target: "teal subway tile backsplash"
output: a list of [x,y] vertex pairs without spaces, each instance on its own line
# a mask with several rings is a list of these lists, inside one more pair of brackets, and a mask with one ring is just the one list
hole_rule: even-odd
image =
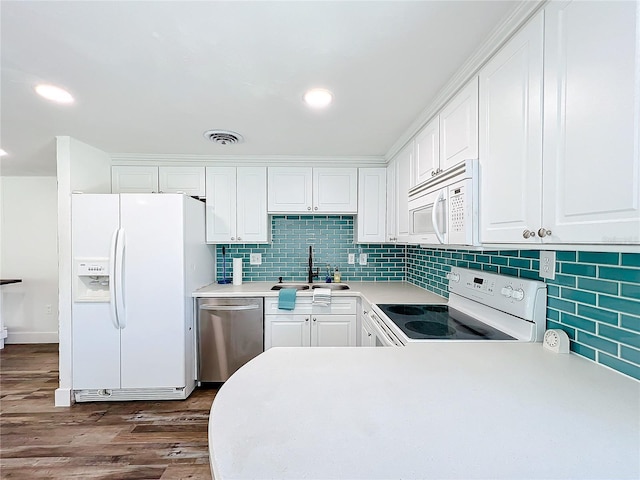
[[[217,245],[217,275],[220,280],[223,274],[223,260],[221,250],[225,246],[227,275],[231,277],[232,258],[243,258],[243,281],[278,281],[279,276],[285,281],[307,281],[309,246],[312,246],[314,269],[318,267],[320,276],[314,282],[323,282],[327,274],[327,265],[329,263],[332,275],[336,266],[340,269],[342,282],[355,281],[404,281],[405,263],[405,247],[376,244],[354,244],[354,217],[349,215],[308,216],[304,215],[275,215],[271,217],[272,243],[267,245],[239,245],[223,244]],[[347,264],[348,253],[354,253],[357,259],[360,253],[366,253],[369,259],[366,266]],[[262,265],[249,265],[250,253],[262,253]]]
[[[540,251],[536,250],[477,251],[462,249],[449,250],[382,244],[354,244],[355,217],[347,215],[310,216],[306,215],[278,215],[271,218],[272,243],[267,245],[226,245],[227,276],[231,277],[232,257],[243,257],[243,281],[276,281],[281,277],[286,281],[307,281],[308,247],[313,246],[314,266],[319,268],[321,277],[315,281],[324,281],[327,264],[340,267],[342,281],[406,281],[448,298],[446,274],[453,265],[542,281],[548,286],[547,328],[561,328],[570,336],[572,352],[640,380],[640,253],[556,251],[556,279],[543,281],[538,275]],[[223,245],[217,245],[217,275],[219,280],[223,274],[221,249]],[[250,253],[262,253],[262,265],[249,265]],[[368,254],[368,265],[360,266],[357,261],[359,253]],[[356,265],[347,265],[348,253],[356,254]]]
[[448,297],[446,275],[452,265],[489,271],[498,269],[498,273],[532,279],[546,282],[548,289],[547,328],[560,328],[567,332],[571,340],[571,350],[577,354],[640,380],[640,253],[556,251],[556,279],[547,281],[538,276],[539,250],[520,251],[516,250],[490,251],[448,250],[450,257],[443,257],[442,251],[408,245],[406,263],[406,281]]

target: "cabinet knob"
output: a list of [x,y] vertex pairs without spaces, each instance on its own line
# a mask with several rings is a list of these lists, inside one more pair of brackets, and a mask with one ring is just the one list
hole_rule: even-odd
[[318,209],[317,205],[315,208],[314,206],[314,210],[317,211]]
[[306,319],[305,317],[305,322],[308,322],[309,320],[308,316]]
[[371,337],[372,334],[371,333],[367,333],[368,337]]
[[234,239],[235,241],[235,237],[231,237],[232,242]]
[[316,322],[317,320],[316,316],[315,318],[314,316],[313,321]]
[[241,237],[237,237],[237,240],[240,241],[241,239]]
[[368,311],[367,310],[363,310],[363,315],[367,315],[368,313]]
[[536,233],[527,229],[526,228],[523,232],[523,237],[526,239],[533,237],[535,237]]
[[310,206],[306,208],[308,209],[306,210],[309,210],[310,212],[311,208]]
[[431,175],[432,177],[436,175],[437,172],[434,170],[431,172]]
[[546,236],[550,236],[552,234],[551,230],[548,230],[543,227],[541,227],[538,231],[538,235],[543,238]]

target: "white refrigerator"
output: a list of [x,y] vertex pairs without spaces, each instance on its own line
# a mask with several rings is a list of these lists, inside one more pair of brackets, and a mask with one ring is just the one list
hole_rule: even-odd
[[181,194],[73,194],[72,199],[72,251],[74,272],[72,290],[72,383],[76,401],[185,399],[195,387],[196,370],[195,361],[194,312],[191,292],[215,280],[215,248],[205,243],[205,203]]

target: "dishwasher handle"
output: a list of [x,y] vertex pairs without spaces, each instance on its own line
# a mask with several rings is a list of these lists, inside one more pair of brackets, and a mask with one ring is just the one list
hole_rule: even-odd
[[244,305],[210,305],[206,304],[199,307],[201,310],[214,311],[237,311],[252,310],[259,309],[260,305],[256,304]]

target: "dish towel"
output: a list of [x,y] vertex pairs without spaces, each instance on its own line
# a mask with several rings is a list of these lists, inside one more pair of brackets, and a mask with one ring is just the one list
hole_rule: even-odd
[[284,310],[294,310],[295,306],[297,289],[293,288],[284,288],[279,291],[279,297],[278,308]]
[[327,288],[315,288],[313,295],[313,299],[312,303],[318,305],[329,306],[331,303],[331,289]]

